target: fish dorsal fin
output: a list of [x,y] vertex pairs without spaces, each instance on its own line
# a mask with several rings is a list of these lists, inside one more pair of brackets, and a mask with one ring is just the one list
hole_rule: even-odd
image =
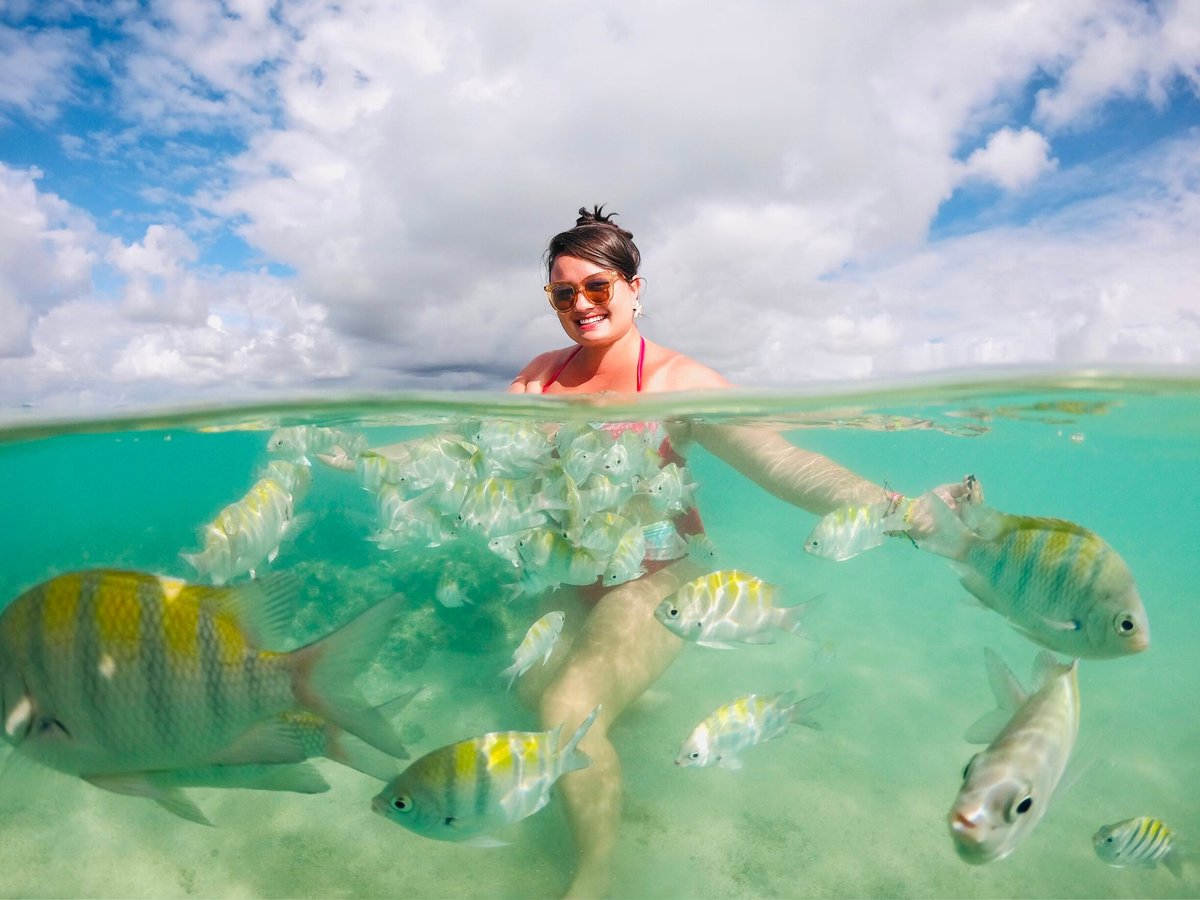
[[989,683],[999,708],[1009,713],[1015,712],[1026,700],[1029,692],[1024,689],[1015,675],[991,648],[985,648],[985,659]]
[[998,707],[987,713],[974,722],[966,731],[964,738],[971,743],[988,744],[993,741],[1028,696],[1013,673],[991,648],[985,648],[985,660],[989,683]]
[[226,616],[236,622],[250,644],[256,648],[280,649],[287,644],[295,612],[295,600],[298,588],[298,578],[290,573],[280,572],[238,585],[208,589],[200,599],[202,606],[216,616]]
[[1035,658],[1033,668],[1033,691],[1039,690],[1065,672],[1069,671],[1074,662],[1066,664],[1061,663],[1054,654],[1047,650],[1043,650]]

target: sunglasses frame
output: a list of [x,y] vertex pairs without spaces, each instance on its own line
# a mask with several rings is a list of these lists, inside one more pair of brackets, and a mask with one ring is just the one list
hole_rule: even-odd
[[[615,270],[604,270],[594,273],[577,282],[563,281],[553,282],[544,286],[544,290],[552,307],[558,312],[567,312],[573,308],[578,294],[582,291],[586,299],[594,305],[607,306],[613,295],[613,285],[619,280],[630,281],[626,276]],[[556,288],[567,287],[572,289],[570,300],[564,306],[555,301],[554,293]],[[585,283],[602,276],[606,278],[605,286],[601,295],[584,287]]]

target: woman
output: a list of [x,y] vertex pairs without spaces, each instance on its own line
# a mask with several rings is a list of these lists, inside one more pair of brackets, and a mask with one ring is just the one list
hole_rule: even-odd
[[[659,602],[687,581],[706,573],[686,556],[643,577],[606,591],[592,604],[559,590],[546,608],[568,610],[567,621],[583,621],[572,641],[563,640],[549,664],[527,673],[522,692],[540,697],[540,715],[544,728],[562,725],[568,734],[600,703],[603,710],[580,746],[593,760],[588,768],[568,774],[559,781],[577,848],[577,868],[567,896],[601,896],[608,891],[610,865],[617,838],[621,800],[621,766],[607,732],[617,716],[663,673],[681,649],[682,641],[656,621],[652,614]],[[543,353],[527,364],[512,382],[510,392],[555,394],[630,393],[722,389],[732,386],[721,375],[689,357],[645,339],[637,327],[644,280],[639,274],[640,254],[630,235],[599,208],[581,211],[575,227],[552,238],[546,252],[549,281],[546,291],[563,329],[575,346]],[[814,453],[801,450],[770,429],[688,424],[670,425],[661,453],[665,462],[694,440],[778,497],[819,515],[849,504],[877,502],[885,497],[885,489]],[[938,490],[948,499],[959,490],[947,487]]]

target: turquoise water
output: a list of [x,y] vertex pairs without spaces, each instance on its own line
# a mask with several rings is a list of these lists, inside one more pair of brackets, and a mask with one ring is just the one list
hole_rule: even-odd
[[[1082,727],[1069,782],[1027,840],[1007,860],[971,868],[954,854],[944,821],[973,748],[962,732],[992,704],[981,651],[989,645],[1024,679],[1038,650],[996,615],[973,604],[944,560],[897,540],[840,564],[806,555],[801,548],[817,517],[775,499],[697,446],[687,454],[706,528],[720,552],[719,567],[743,569],[780,586],[784,604],[818,598],[807,621],[811,640],[781,633],[776,643],[726,652],[691,646],[611,731],[625,770],[625,810],[612,893],[620,897],[932,896],[1180,897],[1200,895],[1200,864],[1177,879],[1164,869],[1109,868],[1094,857],[1090,836],[1103,824],[1147,814],[1200,841],[1200,633],[1199,629],[1200,382],[1083,376],[927,385],[815,395],[730,393],[597,405],[470,394],[429,394],[181,411],[111,420],[33,421],[13,413],[0,436],[0,463],[7,474],[0,519],[0,604],[55,574],[87,567],[122,567],[194,579],[179,552],[198,548],[197,530],[248,489],[265,461],[267,436],[279,425],[314,424],[360,433],[377,447],[483,417],[553,422],[696,417],[709,421],[774,423],[793,441],[910,495],[974,472],[991,506],[1008,512],[1066,518],[1096,531],[1124,557],[1137,581],[1152,626],[1152,647],[1135,658],[1081,662]],[[572,844],[557,800],[511,831],[512,846],[487,850],[422,839],[369,811],[378,781],[326,760],[315,761],[333,789],[315,796],[226,789],[190,791],[217,828],[188,824],[146,801],[107,793],[74,779],[9,758],[0,778],[2,896],[555,896],[568,882]],[[406,609],[362,685],[377,702],[411,686],[425,688],[397,722],[414,755],[487,731],[538,727],[498,676],[537,610],[537,597],[511,598],[498,559],[462,541],[423,551],[386,552],[365,539],[374,526],[373,500],[352,474],[317,465],[310,494],[299,506],[314,519],[271,564],[301,578],[295,640],[323,633],[370,604],[401,591]],[[831,696],[816,714],[823,731],[803,730],[748,750],[743,771],[676,768],[678,744],[709,711],[740,694],[789,688]],[[433,595],[449,572],[477,603],[445,609]]]

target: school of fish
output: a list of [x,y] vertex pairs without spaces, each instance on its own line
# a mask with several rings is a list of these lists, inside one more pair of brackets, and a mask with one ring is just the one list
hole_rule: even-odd
[[[400,611],[397,597],[382,598],[317,641],[283,652],[295,609],[295,579],[268,570],[310,519],[296,510],[310,491],[314,461],[348,474],[375,497],[376,527],[368,538],[386,552],[473,541],[499,559],[513,579],[508,601],[568,585],[613,587],[642,577],[652,565],[684,558],[711,568],[659,602],[653,619],[687,644],[727,651],[775,642],[780,631],[800,636],[808,603],[779,602],[779,588],[741,569],[716,567],[717,549],[704,533],[681,534],[676,520],[692,509],[696,487],[686,468],[665,456],[658,430],[573,423],[552,430],[529,422],[477,421],[390,447],[371,449],[361,434],[307,425],[280,428],[266,442],[271,459],[245,494],[224,506],[199,532],[201,549],[180,554],[205,584],[142,572],[100,568],[58,575],[26,590],[0,611],[0,717],[4,739],[17,753],[107,791],[147,798],[188,821],[212,824],[184,790],[211,787],[318,793],[330,787],[309,759],[327,758],[386,783],[371,803],[375,812],[421,837],[495,847],[509,828],[547,806],[556,780],[590,764],[579,746],[600,713],[541,732],[501,731],[449,742],[411,762],[393,722],[418,691],[373,706],[354,684],[384,644]],[[1149,649],[1149,620],[1128,565],[1101,537],[1071,521],[1003,513],[984,504],[979,482],[968,475],[955,500],[934,491],[909,499],[888,489],[876,502],[846,506],[821,518],[802,545],[814,557],[843,562],[896,538],[949,560],[968,593],[1041,649],[1027,689],[990,648],[984,648],[985,670],[997,707],[966,729],[966,740],[986,747],[970,758],[946,819],[955,854],[974,866],[1010,857],[1046,814],[1068,771],[1081,721],[1079,661],[1119,658]],[[829,699],[826,690],[804,697],[790,687],[730,699],[705,715],[679,745],[677,767],[741,769],[748,749],[790,734],[794,725],[821,730],[811,713]],[[1092,838],[1097,857],[1114,867],[1164,867],[1179,877],[1187,854],[1183,841],[1157,817],[1141,816],[1102,826]],[[567,618],[557,609],[532,622],[500,676],[510,688],[534,666],[549,666]],[[455,570],[442,571],[432,598],[448,611],[472,607],[488,599],[468,594]]]

